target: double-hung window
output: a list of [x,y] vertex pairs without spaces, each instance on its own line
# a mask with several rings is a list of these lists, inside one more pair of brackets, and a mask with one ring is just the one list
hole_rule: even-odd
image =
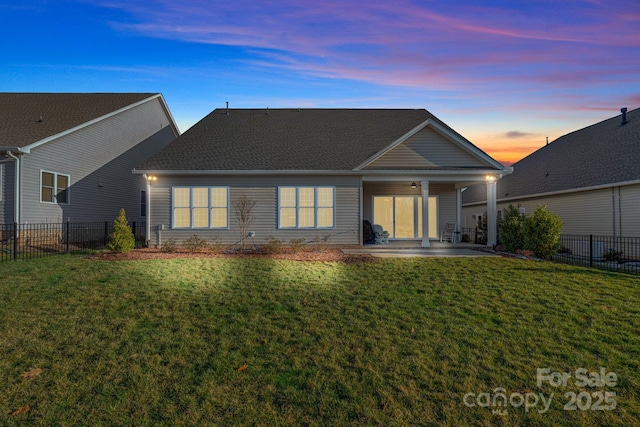
[[172,200],[173,222],[173,228],[228,228],[228,187],[174,187]]
[[41,171],[41,202],[47,203],[69,204],[69,192],[70,176],[63,174],[45,171]]
[[335,191],[334,187],[278,187],[278,194],[279,228],[334,228],[335,195]]
[[140,195],[140,216],[142,217],[146,217],[147,203],[147,195],[146,190],[141,190]]

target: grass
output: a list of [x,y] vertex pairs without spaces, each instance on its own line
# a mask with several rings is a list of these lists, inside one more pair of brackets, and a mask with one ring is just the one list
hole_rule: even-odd
[[[353,264],[292,262],[263,259],[186,259],[112,262],[94,261],[72,255],[0,264],[0,425],[416,425],[634,425],[640,421],[640,278],[577,267],[500,258],[399,259]],[[464,404],[464,394],[498,393],[497,387],[512,393],[554,395],[548,413],[523,407],[469,407]],[[618,375],[615,387],[579,387],[570,380],[567,387],[536,383],[536,368],[549,368],[554,372],[572,372],[582,367],[595,372],[602,367]],[[562,410],[569,399],[564,393],[615,391],[617,407],[611,411]],[[494,414],[491,409],[506,409],[507,415]]]

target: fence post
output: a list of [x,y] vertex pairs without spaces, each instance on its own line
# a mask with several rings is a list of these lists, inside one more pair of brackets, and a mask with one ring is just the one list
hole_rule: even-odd
[[109,239],[108,232],[108,221],[105,221],[104,226],[104,246],[106,247],[108,244],[108,237]]
[[593,236],[594,235],[590,234],[589,241],[589,246],[590,244],[589,251],[589,263],[590,267],[593,267]]
[[13,246],[13,255],[14,261],[17,261],[18,255],[18,246],[19,248],[18,241],[18,226],[17,222],[14,222],[14,228],[13,233],[14,237]]
[[66,241],[66,253],[68,254],[70,251],[70,222],[68,219],[66,226],[66,233],[65,231],[66,237],[65,235]]

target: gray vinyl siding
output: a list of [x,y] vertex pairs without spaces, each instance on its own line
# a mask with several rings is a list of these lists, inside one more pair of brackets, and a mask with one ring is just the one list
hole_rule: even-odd
[[[150,156],[175,139],[176,135],[158,98],[32,149],[31,153],[23,156],[22,173],[23,222],[96,221],[113,220],[121,208],[125,208],[130,221],[140,220],[140,190],[146,187],[144,179],[140,176],[132,174],[132,170]],[[70,175],[69,204],[40,203],[40,181],[41,170]]]
[[[519,203],[524,208],[528,216],[540,205],[546,205],[548,210],[558,215],[563,222],[562,234],[599,235],[610,236],[614,235],[629,237],[640,237],[640,218],[638,214],[640,210],[640,184],[630,186],[616,187],[535,198],[524,198],[516,201],[498,202],[498,210],[502,210],[510,204],[516,205]],[[486,205],[481,204],[463,207],[463,217],[467,219],[470,227],[473,222],[472,215],[486,212]]]
[[[184,176],[159,176],[157,181],[153,183],[151,194],[151,226],[152,232],[151,245],[157,245],[172,238],[178,243],[194,235],[210,240],[214,239],[225,244],[232,244],[240,240],[239,231],[233,210],[234,202],[243,195],[256,202],[254,210],[255,219],[250,228],[255,234],[255,244],[264,244],[269,235],[287,242],[292,239],[304,238],[310,240],[330,235],[329,244],[359,244],[360,229],[359,190],[360,181],[358,177],[324,176],[302,176],[298,177],[284,176],[253,176],[249,177],[231,176],[190,177]],[[329,186],[335,188],[335,227],[331,229],[278,229],[278,210],[277,191],[279,186]],[[172,229],[172,188],[178,186],[188,187],[209,186],[220,186],[229,188],[228,228],[224,229]],[[165,228],[158,233],[158,229],[161,224]]]
[[387,169],[391,170],[398,169],[424,169],[442,167],[481,167],[486,165],[476,158],[446,138],[430,128],[426,127],[364,168],[367,169]]
[[14,203],[15,181],[15,162],[11,160],[11,161],[0,162],[0,224],[9,224],[14,222]]
[[620,214],[622,222],[622,226],[619,235],[633,237],[640,237],[640,185],[636,185],[632,186],[618,187],[621,192]]
[[[373,196],[421,196],[421,186],[414,189],[405,181],[400,183],[364,183],[363,188],[363,219],[370,221],[373,225],[372,210],[372,200]],[[438,196],[438,230],[444,229],[446,223],[456,223],[456,191],[453,184],[439,183],[429,183],[429,196]]]

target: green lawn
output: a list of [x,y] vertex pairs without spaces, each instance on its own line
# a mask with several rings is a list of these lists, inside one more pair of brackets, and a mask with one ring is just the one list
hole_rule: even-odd
[[[640,277],[548,263],[499,258],[399,259],[350,264],[277,261],[266,259],[189,259],[108,262],[58,255],[52,258],[0,264],[0,425],[250,425],[585,425],[631,425],[640,423]],[[616,384],[596,387],[577,386],[574,372],[580,368],[599,372],[601,367],[617,375]],[[478,397],[504,392],[516,404],[541,395],[552,403],[545,413],[541,399],[536,406],[478,406]],[[589,408],[604,393],[615,392],[615,410],[563,410],[573,394],[581,396],[580,407]],[[566,386],[537,385],[537,368],[572,373]]]

